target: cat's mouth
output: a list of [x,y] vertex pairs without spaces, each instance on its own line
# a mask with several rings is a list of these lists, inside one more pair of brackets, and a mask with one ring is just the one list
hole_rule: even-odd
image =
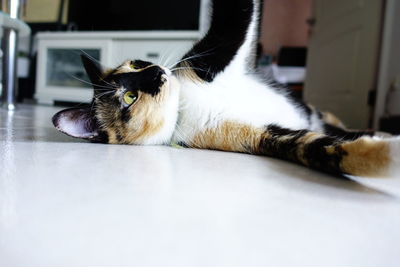
[[170,93],[176,92],[178,90],[179,92],[180,86],[180,85],[176,77],[172,71],[170,69],[163,67],[160,66],[164,73],[161,76],[159,89],[162,90],[162,88],[168,88]]
[[165,74],[163,74],[163,76],[162,74],[160,78],[161,86],[165,84],[168,80],[168,76]]
[[173,75],[172,71],[165,67],[162,67],[160,66],[162,72],[159,78],[160,84],[160,88],[167,84],[170,80],[172,80],[174,75]]
[[169,69],[164,67],[160,67],[162,71],[162,73],[160,77],[161,85],[162,86],[166,83],[167,83],[169,79],[172,75],[172,73]]

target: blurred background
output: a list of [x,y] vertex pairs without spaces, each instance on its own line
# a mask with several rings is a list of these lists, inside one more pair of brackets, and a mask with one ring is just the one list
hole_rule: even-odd
[[[294,96],[303,99],[321,109],[330,111],[340,117],[349,128],[372,128],[400,134],[400,65],[399,61],[400,31],[400,0],[263,0],[260,12],[260,24],[257,65],[260,72],[267,76],[277,84],[287,87]],[[127,59],[139,58],[167,65],[174,63],[208,30],[209,0],[132,1],[114,0],[20,0],[16,19],[25,25],[13,26],[19,33],[16,72],[16,98],[18,102],[43,105],[70,105],[90,101],[92,92],[79,59],[79,54],[86,53],[106,66],[112,67]],[[6,40],[7,35],[2,34],[2,75],[8,66]],[[7,17],[10,12],[10,0],[3,0],[1,4],[2,16]],[[3,80],[2,99],[6,95]],[[25,26],[30,30],[27,34]]]

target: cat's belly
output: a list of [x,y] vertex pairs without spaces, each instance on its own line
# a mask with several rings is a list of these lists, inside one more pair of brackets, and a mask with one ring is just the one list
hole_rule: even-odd
[[303,110],[295,105],[291,100],[250,76],[232,76],[228,79],[222,75],[215,79],[212,83],[195,83],[187,81],[181,81],[180,111],[178,123],[174,137],[175,142],[189,140],[200,132],[213,128],[226,121],[240,123],[255,127],[263,127],[270,124],[275,124],[282,127],[293,129],[310,129],[309,122]]

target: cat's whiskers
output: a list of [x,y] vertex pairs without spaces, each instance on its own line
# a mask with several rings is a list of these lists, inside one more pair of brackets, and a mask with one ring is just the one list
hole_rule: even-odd
[[210,71],[209,70],[201,69],[203,68],[191,67],[177,67],[170,70],[173,72],[177,70],[191,70],[195,69],[193,70],[198,70],[206,72]]
[[114,90],[109,90],[96,96],[94,96],[94,99],[91,104],[90,111],[91,112],[93,111],[94,105],[96,101],[97,100],[104,96],[108,94],[110,94],[114,92]]
[[118,87],[114,84],[112,84],[106,81],[107,80],[101,80],[108,85],[110,85],[110,87],[115,89]]
[[166,62],[165,60],[170,51],[169,51],[167,52],[166,52],[162,54],[160,59],[158,61],[158,65],[159,65],[163,66]]
[[98,60],[92,56],[90,55],[82,49],[79,49],[80,51],[93,61],[97,62],[99,65],[103,66],[103,64]]
[[174,64],[169,67],[170,69],[183,62],[193,59],[206,56],[211,54],[210,52],[216,48],[212,48],[210,49],[200,53],[189,56],[180,60]]
[[118,88],[111,88],[105,87],[107,88],[102,88],[100,89],[96,88],[93,90],[98,91],[110,91],[113,90],[114,91]]
[[79,78],[73,75],[67,73],[67,75],[68,75],[73,78],[81,82],[89,85],[94,86],[101,88],[108,89],[116,89],[116,87],[114,86],[110,87],[102,85],[95,84]]
[[[167,65],[167,63],[172,62],[172,59],[174,55],[171,53],[169,53],[169,55],[166,60],[164,64],[165,64],[166,67]],[[167,68],[170,69],[170,67]]]
[[166,53],[163,53],[157,62],[157,65],[162,65],[165,57],[166,55]]
[[211,67],[209,67],[207,71],[207,76],[211,71]]
[[172,54],[173,48],[170,47],[165,53],[164,52],[161,58],[158,62],[160,66],[164,66],[169,69],[169,67],[167,65],[168,62],[170,62],[172,57],[173,57],[173,52]]
[[192,59],[200,57],[201,56],[195,55],[194,56],[190,56],[186,58],[182,59],[170,66],[167,67],[170,69],[171,69],[179,64]]
[[95,99],[99,99],[104,96],[108,94],[110,94],[114,92],[114,90],[110,90],[106,92],[104,92],[94,97]]

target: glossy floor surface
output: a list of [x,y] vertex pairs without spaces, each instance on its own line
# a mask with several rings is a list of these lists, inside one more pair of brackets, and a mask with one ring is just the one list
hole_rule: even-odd
[[341,266],[362,267],[375,266],[400,267],[400,182],[395,179],[370,180],[355,178],[348,180],[335,178],[278,160],[241,154],[162,147],[147,147],[89,144],[65,136],[54,130],[49,119],[58,109],[50,107],[24,105],[13,113],[0,110],[0,267],[33,267],[172,266],[176,267],[243,266]]

